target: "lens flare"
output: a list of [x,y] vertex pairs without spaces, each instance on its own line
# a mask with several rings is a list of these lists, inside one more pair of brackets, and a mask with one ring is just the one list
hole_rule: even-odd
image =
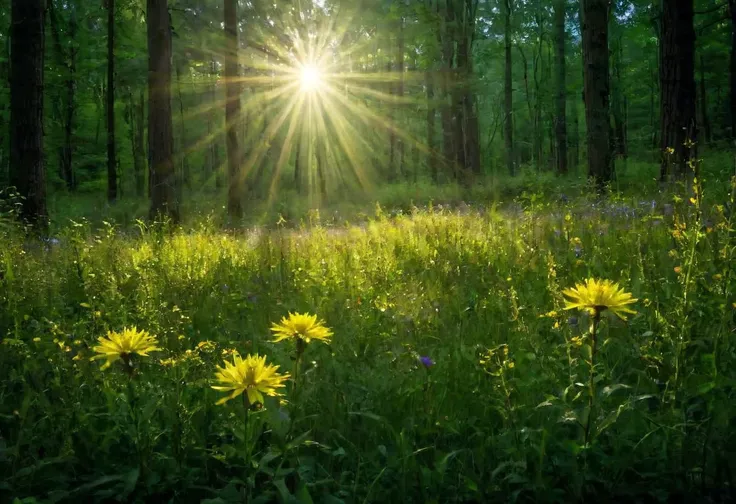
[[302,66],[300,78],[302,90],[308,92],[318,90],[322,85],[322,73],[319,68],[311,64]]

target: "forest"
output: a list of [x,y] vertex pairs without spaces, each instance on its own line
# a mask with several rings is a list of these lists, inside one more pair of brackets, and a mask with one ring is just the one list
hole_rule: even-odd
[[736,0],[0,0],[0,503],[155,502],[249,503],[733,502],[736,492]]

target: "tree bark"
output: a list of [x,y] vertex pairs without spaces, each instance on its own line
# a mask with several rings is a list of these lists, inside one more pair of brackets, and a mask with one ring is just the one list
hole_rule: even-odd
[[242,205],[241,201],[243,181],[240,167],[241,159],[237,130],[237,126],[240,114],[239,84],[236,80],[238,76],[238,42],[237,19],[237,0],[224,0],[224,22],[226,41],[225,75],[226,85],[226,103],[225,107],[226,123],[226,141],[228,164],[228,199],[227,203],[228,213],[231,218],[242,218]]
[[511,0],[502,0],[504,19],[504,46],[505,60],[504,83],[504,139],[506,164],[507,170],[511,176],[515,176],[515,158],[513,138],[513,99],[512,76],[511,39]]
[[587,129],[587,144],[588,174],[594,181],[599,192],[612,178],[612,163],[609,140],[610,133],[609,112],[609,95],[610,91],[609,70],[608,36],[609,4],[608,0],[582,0],[582,35],[585,113]]
[[144,151],[145,109],[145,100],[144,91],[141,89],[137,103],[135,103],[135,98],[131,96],[132,103],[132,107],[134,139],[134,174],[136,193],[137,197],[143,197],[145,188],[146,157]]
[[171,99],[171,65],[172,45],[167,0],[147,0],[147,33],[149,57],[148,87],[149,93],[148,140],[149,145],[151,208],[149,213],[152,219],[167,217],[175,222],[179,222],[179,209],[176,197],[176,177],[173,159],[173,133]]
[[705,140],[706,144],[710,144],[712,139],[710,122],[708,113],[707,98],[707,90],[705,82],[704,62],[702,54],[700,57],[700,98],[701,120],[703,127]]
[[452,178],[457,178],[457,174],[455,169],[456,149],[454,134],[454,121],[452,105],[453,72],[452,67],[455,54],[454,39],[454,13],[447,1],[440,11],[442,21],[441,28],[438,32],[442,51],[442,62],[441,77],[442,85],[441,94],[442,104],[441,115],[443,143],[443,155],[444,161]]
[[662,3],[662,24],[660,42],[660,90],[661,94],[660,113],[660,147],[662,154],[660,169],[660,180],[664,181],[670,176],[683,177],[687,172],[688,162],[696,157],[695,143],[697,136],[696,111],[696,89],[694,77],[694,56],[695,34],[693,26],[694,13],[692,0],[675,2],[671,1]]
[[108,61],[107,72],[107,94],[106,98],[107,118],[107,196],[108,202],[114,202],[117,198],[116,146],[115,133],[115,112],[114,108],[115,102],[114,71],[114,38],[115,0],[107,0],[107,57]]
[[730,60],[730,105],[731,127],[731,134],[730,136],[733,143],[736,143],[736,0],[729,0],[728,4],[731,21],[731,37]]
[[43,147],[44,36],[44,0],[13,0],[11,7],[11,22],[10,125],[10,183],[24,197],[20,213],[23,218],[41,228],[46,228],[47,222],[46,192]]
[[557,74],[556,85],[557,89],[556,98],[555,131],[556,159],[556,170],[558,174],[565,174],[568,172],[567,161],[567,134],[566,111],[566,79],[565,56],[565,20],[566,0],[557,0],[555,4],[554,18],[555,22],[556,66]]

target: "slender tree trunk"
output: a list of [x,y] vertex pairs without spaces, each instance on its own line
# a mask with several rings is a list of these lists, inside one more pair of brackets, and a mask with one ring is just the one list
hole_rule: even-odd
[[695,34],[693,24],[694,13],[692,0],[677,2],[662,2],[662,27],[660,45],[660,88],[661,92],[660,115],[660,148],[662,152],[662,158],[660,170],[660,180],[664,181],[671,175],[682,177],[687,173],[687,163],[696,157],[695,142],[697,138],[696,109],[696,89],[694,77],[694,54]]
[[141,88],[138,99],[138,102],[133,104],[135,143],[134,174],[136,190],[136,195],[143,198],[145,187],[146,157],[144,150],[145,110],[145,97],[144,92]]
[[180,130],[179,154],[181,157],[181,171],[183,184],[189,189],[191,189],[191,176],[187,158],[188,158],[186,150],[188,145],[187,138],[187,134],[185,122],[183,100],[181,88],[181,62],[178,61],[175,68],[177,89],[177,96],[179,104]]
[[217,107],[217,65],[214,58],[211,63],[211,74],[213,81],[210,92],[210,108],[209,119],[211,127],[210,146],[212,166],[212,172],[215,177],[215,185],[218,190],[224,186],[223,175],[224,170],[220,158],[220,126],[221,122],[217,120],[218,116],[216,111]]
[[703,127],[706,144],[710,144],[712,139],[711,134],[711,128],[708,113],[706,84],[705,83],[705,77],[703,56],[701,54],[700,59],[700,98],[701,120]]
[[610,132],[609,113],[609,92],[610,94],[608,40],[609,0],[582,0],[582,40],[583,56],[585,113],[587,129],[588,176],[593,179],[599,191],[612,179],[612,163],[609,139]]
[[557,84],[556,103],[555,127],[556,163],[556,170],[558,174],[566,174],[568,170],[567,163],[567,134],[566,111],[566,79],[565,56],[565,28],[566,0],[557,0],[555,3],[555,31]]
[[[405,21],[402,15],[399,21],[399,25],[397,46],[397,72],[399,73],[396,94],[401,99],[404,95],[404,81],[405,59],[404,27]],[[398,137],[396,146],[397,152],[397,163],[398,161],[397,171],[400,177],[405,176],[405,168],[404,164],[405,148],[403,140]],[[400,112],[395,119],[397,121],[402,118]]]
[[572,130],[570,140],[571,147],[570,160],[570,164],[575,170],[579,163],[580,155],[579,151],[580,147],[579,120],[578,105],[578,97],[576,97],[570,101],[571,107],[570,114],[572,118]]
[[736,0],[729,0],[728,3],[731,22],[731,36],[730,59],[730,96],[729,94],[730,101],[731,137],[732,142],[736,145]]
[[10,183],[23,197],[21,211],[22,217],[41,228],[45,228],[47,223],[46,191],[43,152],[44,31],[44,0],[12,0],[11,11],[11,24],[10,125]]
[[457,146],[455,145],[454,130],[455,121],[453,117],[452,102],[453,74],[453,62],[455,53],[454,40],[454,13],[451,7],[446,4],[441,10],[442,26],[438,31],[442,52],[442,68],[441,72],[442,78],[442,102],[441,117],[443,133],[443,154],[444,160],[453,179],[457,178],[455,163]]
[[[66,69],[64,78],[65,92],[64,97],[54,101],[55,114],[63,126],[64,140],[59,149],[59,160],[60,174],[66,185],[68,190],[72,191],[76,188],[72,164],[72,149],[73,122],[75,107],[74,99],[76,88],[76,58],[78,49],[71,47],[68,54],[64,51],[61,42],[58,14],[56,10],[54,0],[49,0],[47,4],[53,43],[58,65]],[[72,2],[67,6],[70,13],[68,28],[68,35],[73,40],[76,35],[77,24],[76,19],[76,3]]]
[[175,222],[179,222],[179,210],[176,195],[176,176],[173,158],[173,133],[171,99],[171,66],[172,44],[167,0],[147,0],[147,31],[149,58],[148,86],[149,92],[148,141],[149,146],[151,207],[150,212],[152,220],[167,216]]
[[511,39],[511,0],[502,0],[504,19],[504,49],[505,59],[504,82],[504,137],[506,164],[507,170],[511,176],[515,176],[515,158],[513,138],[513,99],[512,76]]
[[107,97],[106,95],[107,114],[107,198],[109,202],[114,202],[117,198],[118,193],[117,184],[116,159],[115,120],[115,112],[114,108],[115,102],[114,71],[114,36],[115,0],[107,0],[107,56],[108,60],[107,73]]
[[609,51],[613,57],[612,66],[613,72],[611,100],[613,121],[613,134],[614,154],[623,158],[627,158],[627,149],[625,131],[625,111],[624,109],[625,97],[622,90],[621,69],[621,58],[622,42],[619,38],[613,50]]
[[434,76],[432,70],[425,72],[425,79],[427,98],[427,162],[432,180],[433,182],[437,183],[439,178],[438,175],[438,159],[435,151],[436,147],[436,109],[435,105]]
[[236,80],[238,76],[238,42],[237,19],[237,0],[224,0],[224,23],[227,47],[225,64],[226,98],[225,112],[226,118],[226,137],[228,164],[228,214],[233,218],[242,218],[242,206],[241,201],[243,180],[240,166],[241,158],[237,130],[237,125],[240,114],[239,84]]

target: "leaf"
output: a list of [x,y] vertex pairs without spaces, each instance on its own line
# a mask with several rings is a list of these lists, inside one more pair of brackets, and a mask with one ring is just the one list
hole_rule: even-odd
[[301,481],[294,495],[300,504],[313,504],[313,501],[305,483]]
[[604,387],[602,391],[602,394],[606,396],[610,396],[612,393],[622,389],[627,389],[631,388],[630,386],[623,384],[620,383]]

